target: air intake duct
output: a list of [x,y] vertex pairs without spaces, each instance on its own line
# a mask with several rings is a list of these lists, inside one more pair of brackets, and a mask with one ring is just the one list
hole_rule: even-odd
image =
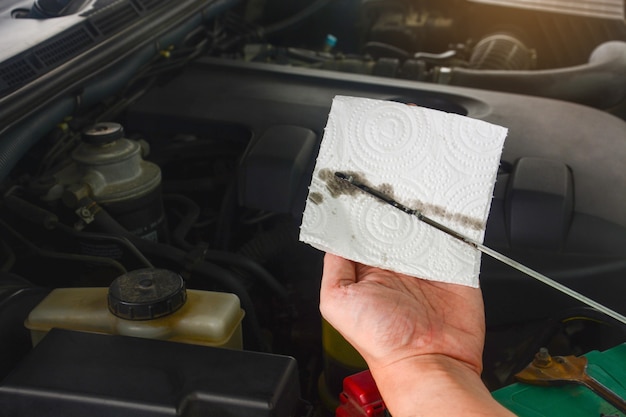
[[515,37],[506,33],[495,33],[480,40],[473,49],[469,62],[469,67],[473,69],[496,70],[529,70],[535,68],[536,55],[535,51],[525,46],[524,43]]
[[626,42],[616,41],[611,41],[598,46],[591,55],[587,64],[563,68],[540,70],[482,70],[456,67],[450,68],[439,68],[435,76],[435,81],[439,83],[538,96],[570,101],[599,108],[606,109],[621,103],[626,97]]

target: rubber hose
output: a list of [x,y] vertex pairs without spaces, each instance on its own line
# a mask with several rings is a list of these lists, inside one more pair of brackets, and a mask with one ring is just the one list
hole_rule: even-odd
[[131,253],[147,268],[153,268],[153,266],[149,260],[144,256],[130,240],[123,236],[104,234],[91,232],[79,231],[61,223],[57,224],[57,229],[78,239],[86,239],[100,241],[112,241],[127,249]]
[[226,181],[216,178],[196,178],[198,179],[180,180],[171,180],[163,181],[162,187],[165,193],[173,192],[213,192],[219,189],[220,186],[224,185]]
[[69,253],[56,252],[49,250],[43,249],[35,245],[5,222],[0,219],[0,226],[19,240],[30,250],[38,256],[45,258],[90,263],[105,265],[118,270],[121,275],[127,272],[124,266],[115,260],[106,257],[85,255]]
[[244,256],[234,253],[222,251],[210,250],[205,252],[205,259],[216,263],[229,265],[234,267],[243,269],[259,279],[278,296],[283,299],[287,299],[288,295],[287,291],[279,281],[263,267],[254,261]]
[[[204,258],[210,261],[220,264],[226,264],[247,271],[254,277],[259,279],[278,296],[284,299],[289,295],[284,287],[272,274],[253,260],[241,255],[229,252],[216,250],[208,250],[204,252]],[[183,249],[189,251],[195,247],[184,239],[197,219],[200,213],[200,209],[194,201],[186,197],[179,195],[165,195],[164,199],[175,201],[183,204],[187,207],[188,212],[174,230],[172,237],[173,242]]]
[[234,221],[233,213],[236,213],[238,206],[237,184],[235,179],[231,181],[227,188],[220,206],[216,230],[213,245],[215,248],[227,250],[229,248],[231,239],[231,232],[233,227]]
[[4,198],[4,205],[11,211],[23,219],[43,227],[48,230],[51,230],[55,228],[59,222],[58,216],[53,213],[14,195],[10,195]]
[[184,205],[187,211],[176,227],[174,229],[172,233],[172,241],[181,248],[188,251],[193,249],[195,246],[187,242],[186,238],[191,228],[197,221],[201,212],[200,208],[194,201],[187,197],[180,195],[166,194],[162,196],[165,201],[169,200]]
[[114,241],[124,247],[130,252],[147,267],[153,267],[150,263],[127,238],[82,231],[78,231],[59,222],[57,215],[15,195],[9,195],[4,200],[5,206],[15,214],[48,230],[57,229],[74,237],[95,240],[103,240]]

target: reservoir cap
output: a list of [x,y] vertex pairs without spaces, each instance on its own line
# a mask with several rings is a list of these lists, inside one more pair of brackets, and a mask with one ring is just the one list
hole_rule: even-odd
[[110,122],[100,122],[85,130],[82,135],[82,140],[88,143],[98,145],[102,145],[113,142],[124,137],[124,130],[121,124]]
[[121,318],[131,320],[148,320],[166,316],[174,312],[183,306],[186,301],[186,291],[184,281],[180,275],[165,269],[146,268],[129,272],[119,277],[110,285],[108,295],[108,306],[111,313]]

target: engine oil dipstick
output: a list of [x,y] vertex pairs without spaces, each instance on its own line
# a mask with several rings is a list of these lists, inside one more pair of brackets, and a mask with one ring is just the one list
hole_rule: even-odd
[[483,253],[569,296],[626,325],[626,317],[619,313],[607,307],[532,269],[476,241],[430,218],[424,215],[421,211],[410,208],[396,201],[387,195],[362,183],[353,176],[342,172],[335,172],[335,176],[339,179],[345,181],[353,186],[370,195],[410,215],[414,215],[421,221],[473,247]]
[[622,412],[626,412],[626,400],[591,376],[586,372],[587,366],[587,358],[583,357],[569,356],[556,356],[552,357],[548,352],[546,348],[542,348],[535,356],[534,360],[524,369],[515,375],[516,379],[521,382],[534,385],[547,386],[551,386],[569,384],[578,384],[586,387],[601,397]]

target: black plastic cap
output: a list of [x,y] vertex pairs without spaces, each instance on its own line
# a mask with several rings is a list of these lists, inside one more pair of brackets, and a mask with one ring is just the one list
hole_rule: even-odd
[[121,124],[110,122],[102,122],[94,125],[83,132],[82,138],[84,142],[95,144],[104,144],[113,142],[124,137],[124,130]]
[[166,316],[176,311],[186,303],[186,291],[184,281],[181,276],[171,271],[162,269],[147,268],[133,271],[119,277],[109,286],[108,301],[109,310],[118,317],[130,320],[148,320]]

